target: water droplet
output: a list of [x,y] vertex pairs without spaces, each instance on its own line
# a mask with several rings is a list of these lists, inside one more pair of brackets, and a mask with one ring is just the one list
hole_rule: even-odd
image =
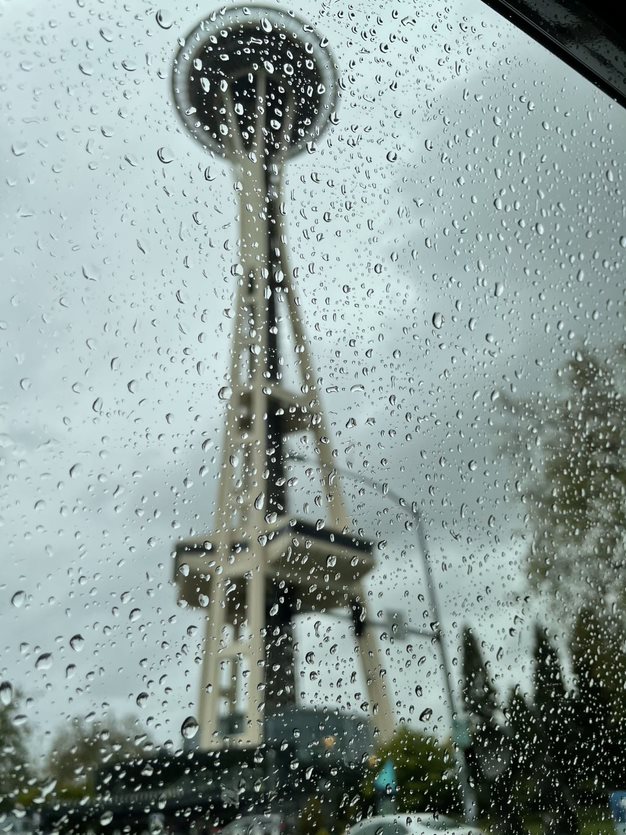
[[79,477],[81,473],[81,469],[80,464],[77,463],[70,468],[69,473],[70,477],[73,478]]
[[171,28],[173,24],[173,20],[171,16],[167,11],[161,9],[156,12],[155,18],[158,25],[162,28],[166,30]]
[[620,246],[624,248],[626,248],[626,236],[621,236],[619,240]]
[[267,17],[263,17],[261,21],[261,25],[263,30],[267,33],[271,32],[273,27],[271,23]]
[[254,502],[254,505],[257,510],[262,510],[264,505],[265,499],[265,495],[262,491],[256,498]]
[[101,825],[105,826],[111,823],[113,819],[113,811],[107,810],[101,815],[100,820]]
[[22,390],[27,391],[29,390],[32,384],[31,380],[28,378],[22,378],[19,383]]
[[11,599],[12,604],[15,608],[19,608],[24,604],[26,597],[26,593],[21,590],[14,593]]
[[76,634],[71,637],[69,642],[70,646],[74,651],[79,652],[83,649],[84,645],[84,637],[80,634]]
[[91,65],[83,63],[79,63],[79,68],[80,72],[86,76],[90,76],[93,75],[93,68]]
[[24,155],[27,147],[26,144],[17,142],[12,144],[11,149],[14,156],[18,157]]
[[129,621],[134,622],[138,620],[140,618],[141,614],[141,610],[138,608],[134,608],[130,611],[129,616]]
[[98,281],[100,277],[98,271],[95,267],[91,266],[82,265],[81,270],[83,275],[87,280],[94,281]]
[[199,728],[198,722],[196,720],[193,716],[188,716],[183,722],[181,726],[181,732],[182,736],[186,739],[191,739],[196,736]]
[[68,664],[65,671],[65,676],[67,680],[72,679],[76,671],[76,665],[74,664]]
[[444,318],[442,314],[437,312],[432,315],[432,322],[433,326],[437,329],[441,329],[444,323]]
[[232,390],[230,386],[224,386],[218,390],[218,397],[220,400],[227,401],[232,397]]
[[500,282],[496,282],[495,284],[494,291],[494,295],[497,297],[503,296],[502,295],[504,291],[504,285]]
[[389,151],[386,156],[387,161],[392,162],[398,161],[397,160],[397,153],[394,151]]
[[13,690],[12,686],[10,682],[5,681],[5,682],[0,683],[0,703],[5,706],[8,706],[11,702],[13,698]]
[[52,665],[52,653],[42,653],[37,659],[35,663],[35,668],[38,670],[45,670],[49,669]]
[[136,698],[136,703],[138,707],[143,708],[145,705],[149,697],[148,693],[144,691],[139,693]]
[[170,149],[166,147],[162,147],[157,150],[157,155],[160,161],[165,164],[171,163],[174,159],[174,155]]
[[431,717],[433,712],[431,708],[426,708],[420,713],[419,717],[419,721],[424,722],[425,722],[429,721]]

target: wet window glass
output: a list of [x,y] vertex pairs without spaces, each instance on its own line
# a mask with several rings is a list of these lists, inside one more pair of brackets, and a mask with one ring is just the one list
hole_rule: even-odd
[[[481,0],[440,3],[294,2],[152,5],[142,0],[24,0],[0,3],[3,32],[0,290],[0,516],[5,551],[0,576],[0,832],[231,835],[402,835],[446,831],[518,834],[604,835],[626,827],[625,428],[624,257],[626,253],[624,182],[626,115],[623,105]],[[550,26],[557,37],[575,37],[574,8]],[[613,66],[616,54],[592,42],[593,67]]]

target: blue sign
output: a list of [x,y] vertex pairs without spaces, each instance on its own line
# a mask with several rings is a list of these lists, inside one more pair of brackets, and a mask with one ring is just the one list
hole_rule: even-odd
[[616,791],[609,794],[609,804],[614,823],[626,823],[626,791]]
[[392,760],[388,759],[378,774],[375,779],[374,786],[377,791],[382,793],[395,795],[397,792],[397,781],[395,767]]

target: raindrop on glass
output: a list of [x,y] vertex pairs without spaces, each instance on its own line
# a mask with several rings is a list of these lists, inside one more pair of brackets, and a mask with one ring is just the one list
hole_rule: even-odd
[[183,722],[181,726],[181,732],[182,736],[186,739],[192,739],[197,734],[199,727],[198,723],[193,716],[188,716]]
[[23,604],[26,598],[26,595],[24,591],[20,590],[20,591],[15,592],[11,598],[11,604],[16,608],[20,608]]
[[167,11],[161,9],[156,12],[155,18],[158,25],[162,28],[166,30],[171,28],[173,24],[173,20],[171,16]]
[[5,706],[7,706],[11,703],[13,696],[13,689],[10,682],[4,682],[0,683],[0,703]]
[[84,644],[84,640],[83,636],[79,634],[75,634],[75,635],[71,637],[69,642],[70,646],[74,651],[79,652],[83,649]]
[[52,657],[51,653],[42,653],[37,659],[35,663],[35,668],[38,670],[48,670],[52,665]]
[[167,164],[172,162],[174,158],[172,151],[166,147],[162,147],[158,149],[157,154],[158,158],[162,163]]

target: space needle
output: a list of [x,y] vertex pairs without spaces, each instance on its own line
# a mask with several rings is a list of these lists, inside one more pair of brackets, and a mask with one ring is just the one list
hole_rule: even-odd
[[[205,630],[197,714],[199,749],[258,748],[265,743],[268,718],[297,706],[294,618],[311,613],[349,612],[354,623],[355,665],[360,665],[367,695],[363,700],[379,742],[390,740],[395,726],[377,636],[368,624],[365,579],[375,566],[373,543],[356,535],[346,510],[329,432],[286,246],[285,215],[289,210],[282,193],[283,170],[288,160],[318,140],[336,106],[338,84],[334,61],[324,41],[309,24],[286,12],[258,5],[222,8],[201,20],[185,37],[173,63],[173,89],[176,108],[186,130],[206,151],[224,158],[232,168],[239,204],[239,246],[228,388],[220,394],[227,402],[213,524],[208,533],[176,543],[175,574],[179,599],[204,612]],[[310,440],[318,475],[315,521],[300,517],[291,510],[294,489],[285,467],[289,438],[300,440],[305,436]]]

